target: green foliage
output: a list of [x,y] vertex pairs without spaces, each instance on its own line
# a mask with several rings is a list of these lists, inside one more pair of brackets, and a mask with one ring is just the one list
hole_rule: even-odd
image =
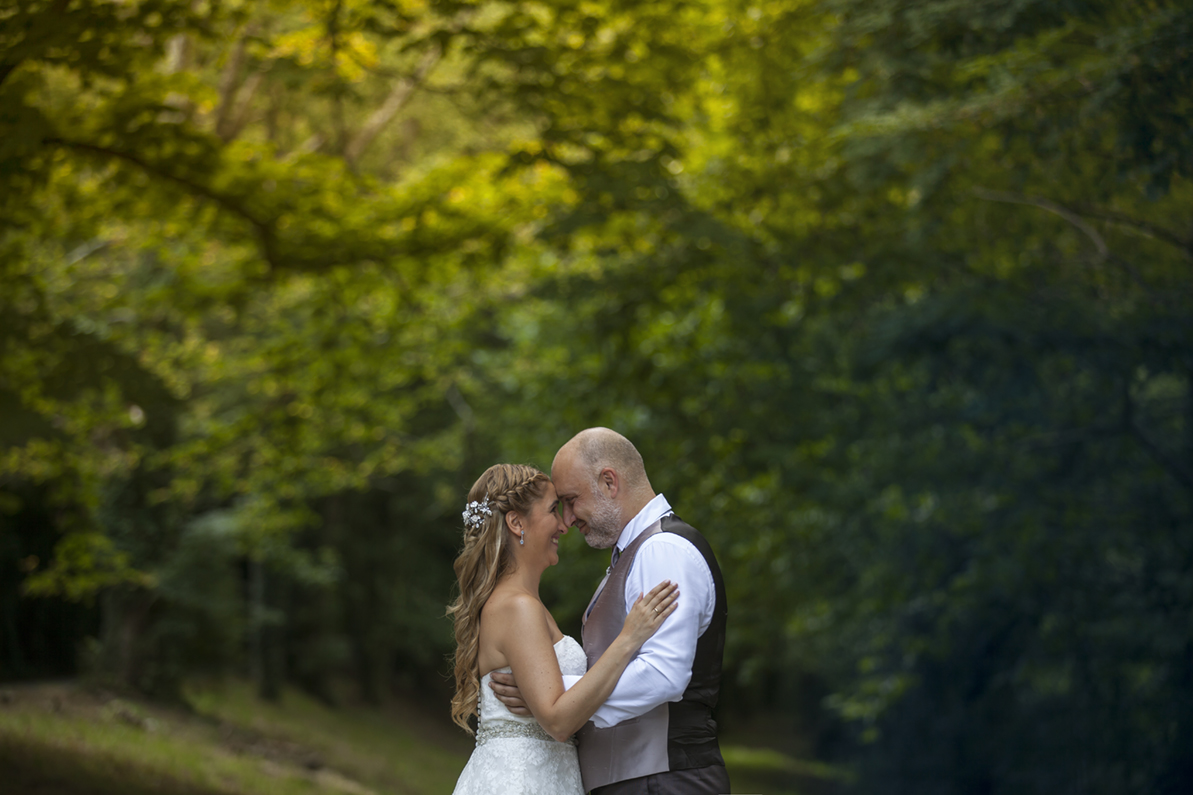
[[52,566],[25,581],[25,592],[31,596],[63,594],[67,599],[76,600],[91,596],[104,589],[126,584],[149,585],[152,581],[131,567],[126,553],[115,548],[111,539],[99,533],[77,533],[69,536],[55,547],[55,555]]
[[[23,580],[28,593],[120,597],[146,644],[125,674],[248,664],[263,682],[286,676],[328,700],[345,672],[372,698],[396,679],[424,683],[451,647],[445,621],[460,494],[495,459],[548,465],[558,444],[586,424],[616,426],[640,444],[655,486],[715,543],[732,601],[725,704],[730,716],[778,705],[821,755],[849,760],[861,791],[1180,791],[1189,781],[1192,716],[1193,327],[1189,316],[1193,17],[1181,3],[1039,2],[584,2],[78,5],[50,26],[50,5],[27,5],[2,17],[0,231],[1,492],[35,494],[52,518],[38,542],[58,544],[53,562]],[[604,563],[572,536],[542,592],[564,627],[574,626]]]

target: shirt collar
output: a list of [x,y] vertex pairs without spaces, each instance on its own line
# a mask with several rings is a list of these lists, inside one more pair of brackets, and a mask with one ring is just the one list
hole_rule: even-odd
[[672,512],[671,507],[664,495],[660,493],[647,503],[623,529],[614,548],[619,552],[627,547],[642,532],[664,516]]

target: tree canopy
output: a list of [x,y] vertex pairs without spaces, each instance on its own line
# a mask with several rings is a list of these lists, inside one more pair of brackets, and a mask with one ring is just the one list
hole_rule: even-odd
[[[724,712],[779,708],[823,756],[852,766],[857,790],[883,792],[1180,792],[1193,780],[1193,258],[1193,13],[1183,2],[771,0],[481,2],[342,0],[256,3],[165,0],[5,1],[0,7],[0,539],[0,671],[13,676],[90,666],[167,697],[195,670],[252,670],[267,696],[285,679],[329,698],[335,677],[351,676],[366,697],[436,676],[451,642],[445,619],[462,496],[486,465],[504,459],[547,467],[557,446],[587,425],[616,427],[639,445],[654,483],[713,543],[726,574],[731,610]],[[575,542],[543,587],[562,625],[574,626],[605,562]]]

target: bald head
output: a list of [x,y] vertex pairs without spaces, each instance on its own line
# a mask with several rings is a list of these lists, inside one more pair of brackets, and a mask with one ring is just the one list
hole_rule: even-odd
[[641,455],[628,439],[615,431],[602,427],[595,427],[581,431],[562,447],[556,457],[557,462],[560,455],[567,455],[589,479],[595,481],[603,469],[610,468],[617,472],[621,480],[621,488],[631,494],[639,494],[645,490],[651,490]]
[[607,428],[596,427],[582,431],[560,448],[552,464],[552,474],[564,511],[564,523],[578,528],[591,546],[602,548],[612,546],[621,530],[655,495],[645,471],[642,457],[631,442],[620,434]]

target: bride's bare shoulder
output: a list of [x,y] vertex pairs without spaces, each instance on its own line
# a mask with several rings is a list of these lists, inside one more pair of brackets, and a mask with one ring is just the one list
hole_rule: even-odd
[[545,609],[538,597],[519,589],[504,589],[497,587],[482,609],[482,622],[493,624],[521,624],[541,618]]
[[521,589],[497,589],[491,596],[482,613],[482,634],[503,649],[508,642],[532,643],[545,638],[549,646],[559,634],[550,613],[536,595]]
[[532,594],[518,589],[503,589],[498,587],[486,602],[481,612],[479,663],[482,671],[494,670],[509,664],[505,651],[514,643],[534,643],[537,636],[549,637],[551,632],[545,617],[549,615],[539,599]]

